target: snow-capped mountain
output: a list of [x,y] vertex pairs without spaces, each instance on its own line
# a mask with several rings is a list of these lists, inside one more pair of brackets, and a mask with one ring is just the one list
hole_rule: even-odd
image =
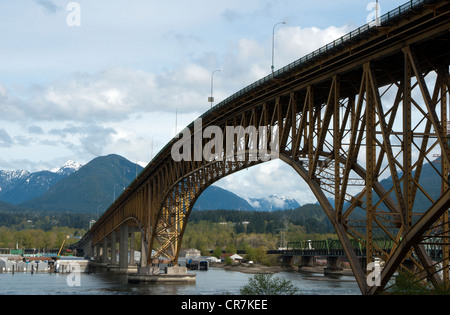
[[295,209],[300,207],[299,203],[292,198],[284,196],[273,195],[262,198],[249,198],[241,197],[231,192],[216,186],[209,186],[199,198],[194,206],[194,210],[229,210],[252,211],[265,211],[267,212],[281,210]]
[[82,166],[82,164],[70,160],[65,163],[59,168],[52,169],[51,172],[56,173],[60,175],[66,176],[71,174],[79,170]]
[[15,186],[18,182],[25,178],[27,178],[30,174],[30,172],[23,170],[0,170],[0,192],[8,190]]
[[249,202],[255,210],[260,211],[273,211],[280,210],[295,209],[300,207],[300,205],[297,201],[292,198],[284,196],[279,196],[275,194],[267,197],[261,198],[249,198]]
[[8,170],[0,170],[0,200],[15,205],[29,200],[43,194],[51,187],[62,179],[75,172],[81,167],[81,164],[72,161],[68,161],[62,166],[51,171],[42,171],[31,173],[27,171],[21,170],[12,171]]

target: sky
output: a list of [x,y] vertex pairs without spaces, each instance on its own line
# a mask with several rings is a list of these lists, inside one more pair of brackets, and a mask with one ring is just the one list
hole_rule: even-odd
[[[214,70],[214,90],[215,104],[270,73],[272,60],[272,32],[277,22],[286,22],[275,27],[275,69],[280,68],[366,23],[374,13],[373,0],[227,0],[156,1],[152,0],[82,0],[76,1],[54,0],[0,0],[0,169],[37,171],[57,168],[69,160],[84,164],[96,157],[114,153],[145,166],[174,135],[210,108],[211,77]],[[279,161],[273,161],[223,179],[216,184],[243,197],[263,197],[273,194],[284,195],[295,198],[300,204],[317,202],[307,186],[294,171]],[[405,0],[379,0],[382,14],[403,4]]]

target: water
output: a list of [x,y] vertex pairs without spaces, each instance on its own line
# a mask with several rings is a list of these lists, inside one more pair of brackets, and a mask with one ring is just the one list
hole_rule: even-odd
[[[43,273],[39,274],[21,273],[6,273],[0,274],[0,295],[48,295],[52,294],[59,295],[222,295],[226,294],[238,295],[240,288],[246,284],[253,275],[232,271],[224,270],[220,268],[212,268],[207,271],[198,271],[196,284],[128,284],[126,276],[101,273],[91,274],[80,273],[78,278],[65,274],[53,274]],[[338,279],[327,278],[322,274],[301,273],[293,272],[280,272],[273,276],[290,280],[299,290],[299,294],[306,295],[360,295],[359,289],[353,277],[343,276]],[[70,287],[68,284],[76,284]]]

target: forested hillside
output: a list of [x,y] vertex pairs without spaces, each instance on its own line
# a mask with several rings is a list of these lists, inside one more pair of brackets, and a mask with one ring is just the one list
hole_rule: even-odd
[[[287,241],[297,241],[306,238],[327,238],[333,236],[334,231],[320,206],[316,205],[306,205],[296,209],[271,212],[226,210],[200,211],[192,211],[183,241],[183,247],[194,247],[202,249],[209,249],[220,247],[224,249],[228,246],[232,246],[243,249],[247,246],[255,247],[262,246],[272,249],[278,246],[280,231],[284,231]],[[51,212],[47,211],[31,211],[0,203],[0,247],[15,247],[18,242],[20,248],[39,248],[46,247],[57,248],[66,235],[82,236],[87,231],[90,219],[95,219],[92,214]]]
[[200,211],[194,211],[189,218],[189,223],[197,223],[202,221],[206,221],[216,223],[228,222],[234,224],[234,229],[236,233],[265,233],[276,234],[282,228],[284,228],[285,222],[295,225],[304,227],[307,233],[333,233],[334,229],[320,206],[315,204],[309,204],[293,210],[283,210],[271,212],[246,211],[226,210]]

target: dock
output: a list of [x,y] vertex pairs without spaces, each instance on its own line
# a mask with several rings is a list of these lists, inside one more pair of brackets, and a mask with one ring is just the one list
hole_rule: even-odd
[[187,267],[174,266],[172,267],[165,267],[163,274],[159,268],[160,267],[147,267],[139,268],[138,273],[128,275],[128,283],[173,283],[196,284],[196,274],[187,273]]
[[57,256],[49,257],[45,256],[39,257],[25,257],[18,255],[0,255],[0,273],[13,273],[17,272],[26,273],[60,273],[83,272],[87,272],[88,270],[89,261],[85,259],[77,257],[55,257]]

